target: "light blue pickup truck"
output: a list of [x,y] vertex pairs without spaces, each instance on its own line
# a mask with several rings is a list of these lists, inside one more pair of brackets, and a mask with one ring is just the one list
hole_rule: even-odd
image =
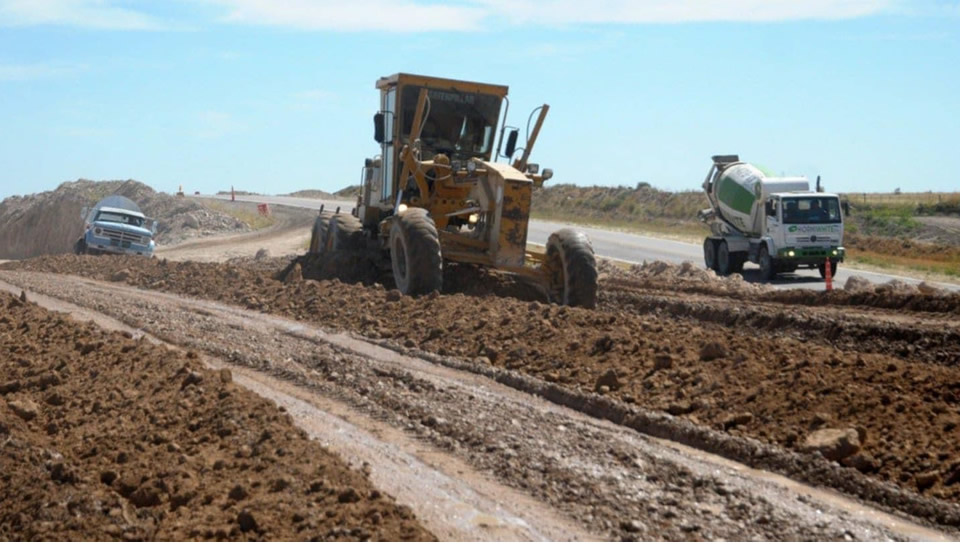
[[74,246],[76,254],[121,254],[151,257],[154,253],[155,245],[153,238],[157,222],[146,217],[135,203],[125,197],[114,195],[105,198],[97,203],[92,209],[84,208],[82,214],[85,224],[84,233]]

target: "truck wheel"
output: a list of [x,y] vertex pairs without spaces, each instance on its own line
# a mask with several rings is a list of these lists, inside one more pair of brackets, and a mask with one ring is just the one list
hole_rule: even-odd
[[829,262],[831,269],[831,277],[835,278],[837,270],[837,260],[829,260],[823,264],[819,264],[818,268],[821,278],[826,278],[826,266]]
[[717,267],[717,249],[716,242],[710,238],[706,238],[703,245],[705,266],[708,269],[716,271]]
[[74,250],[75,254],[80,255],[84,255],[87,251],[87,247],[84,238],[80,238],[74,245]]
[[330,221],[331,215],[324,213],[322,213],[317,216],[312,230],[309,251],[310,254],[317,254],[325,252],[326,236],[327,231]]
[[776,275],[776,270],[773,259],[770,255],[766,245],[761,245],[759,261],[761,280],[765,282],[775,279]]
[[337,213],[330,220],[327,231],[327,235],[325,251],[355,250],[360,248],[363,228],[360,220],[352,215],[341,213]]
[[442,288],[442,260],[439,236],[435,223],[429,216],[426,210],[421,208],[409,208],[395,218],[390,231],[390,248],[392,269],[396,286],[404,295],[419,295],[429,293]]
[[548,240],[546,250],[546,260],[542,267],[548,279],[548,289],[551,299],[559,304],[590,309],[595,308],[597,300],[598,276],[594,251],[587,237],[583,233],[565,228],[551,234]]
[[731,256],[728,245],[726,241],[721,241],[717,247],[716,266],[716,273],[721,276],[726,276],[730,274],[732,270],[731,261]]

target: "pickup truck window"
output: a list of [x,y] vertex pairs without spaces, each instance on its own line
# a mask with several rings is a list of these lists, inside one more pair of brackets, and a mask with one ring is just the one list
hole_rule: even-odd
[[94,221],[102,221],[130,225],[138,227],[142,227],[144,224],[144,218],[109,212],[98,212],[98,213]]

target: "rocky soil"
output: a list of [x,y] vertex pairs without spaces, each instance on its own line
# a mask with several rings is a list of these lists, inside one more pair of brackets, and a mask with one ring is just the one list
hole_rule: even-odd
[[19,259],[45,254],[69,253],[84,229],[81,214],[83,206],[92,207],[101,199],[110,195],[122,195],[134,201],[147,216],[157,220],[158,228],[155,240],[160,244],[168,245],[188,239],[222,233],[251,230],[248,224],[221,212],[210,209],[189,197],[178,198],[165,193],[158,193],[145,184],[131,180],[97,182],[85,180],[64,183],[55,190],[31,195],[7,197],[0,205],[0,258]]
[[[448,270],[444,293],[416,300],[401,296],[381,283],[347,284],[338,280],[303,280],[319,264],[334,258],[301,260],[272,279],[263,272],[238,266],[112,258],[57,257],[3,265],[3,269],[46,271],[71,274],[226,302],[392,342],[409,351],[478,360],[503,373],[517,373],[627,406],[658,411],[717,432],[747,437],[800,453],[817,452],[839,462],[850,474],[896,485],[908,493],[948,504],[960,502],[960,439],[955,437],[960,419],[960,374],[955,367],[960,353],[956,314],[930,301],[933,313],[891,309],[898,296],[866,300],[861,292],[836,293],[814,307],[781,303],[780,293],[740,294],[735,290],[679,280],[670,292],[662,291],[640,273],[624,273],[605,265],[598,310],[590,311],[544,304],[518,290],[507,277],[459,268]],[[355,273],[356,265],[340,260],[345,274]],[[326,277],[338,271],[328,266]],[[957,522],[942,515],[938,521]]]
[[32,305],[24,298],[0,297],[0,533],[0,540],[428,540],[434,538],[404,508],[373,486],[363,473],[351,469],[296,428],[284,410],[233,383],[230,370],[208,371],[195,353],[174,352],[123,332],[108,332]]
[[[861,486],[887,506],[933,518],[958,518],[956,506],[923,498],[868,479],[813,454],[795,454],[661,413],[614,411],[626,408],[611,398],[577,390],[478,361],[441,357],[385,340],[375,345],[345,334],[332,334],[303,322],[216,302],[53,274],[3,272],[4,279],[104,314],[170,343],[230,362],[237,380],[254,370],[287,396],[298,394],[282,387],[291,383],[311,394],[330,398],[324,410],[338,411],[334,420],[325,412],[304,410],[291,403],[299,424],[320,431],[348,432],[357,428],[335,424],[356,416],[329,402],[342,403],[369,419],[358,424],[379,440],[354,451],[370,462],[362,467],[379,483],[407,489],[391,492],[416,509],[424,522],[444,532],[452,525],[467,529],[467,540],[498,538],[502,540],[535,539],[698,540],[835,540],[936,539],[944,535],[877,512],[851,500],[796,484],[686,447],[670,446],[637,432],[652,431],[675,440],[708,441],[741,457],[755,457],[788,465],[799,475],[815,474],[841,488]],[[396,429],[406,434],[414,455],[452,466],[453,486],[409,456],[395,456]],[[826,452],[843,452],[860,433],[843,429],[839,437],[824,432],[809,442]],[[492,497],[497,506],[482,513],[470,509],[471,493]],[[614,422],[602,422],[573,409],[609,415]],[[496,481],[500,486],[474,485],[478,477]]]

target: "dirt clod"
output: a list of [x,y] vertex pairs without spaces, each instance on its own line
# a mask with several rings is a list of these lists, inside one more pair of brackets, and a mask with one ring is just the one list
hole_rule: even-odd
[[715,341],[709,341],[701,347],[699,356],[701,361],[712,361],[716,359],[725,358],[728,354],[727,348],[723,343]]
[[37,417],[40,411],[36,403],[28,399],[20,399],[9,401],[8,404],[9,408],[19,417],[26,421],[30,421]]
[[812,432],[807,437],[802,448],[806,452],[818,452],[830,460],[841,460],[857,453],[861,447],[860,438],[856,429],[836,429],[826,428]]
[[615,391],[621,387],[617,373],[614,369],[609,369],[598,378],[595,385],[595,390],[599,391],[604,385],[608,391],[612,390]]

